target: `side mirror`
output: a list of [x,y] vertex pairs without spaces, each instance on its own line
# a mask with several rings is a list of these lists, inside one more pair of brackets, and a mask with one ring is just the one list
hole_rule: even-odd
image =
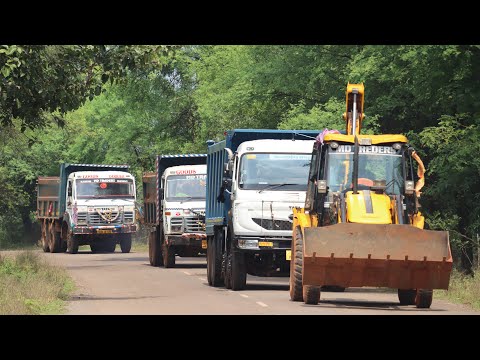
[[227,161],[229,162],[224,163],[224,172],[225,176],[230,177],[232,176],[233,168],[233,160],[231,159]]
[[414,192],[415,187],[414,182],[415,181],[408,180],[406,181],[405,182],[405,194],[408,195],[412,195]]
[[159,188],[158,190],[159,194],[159,198],[162,200],[164,197],[164,190],[163,188]]
[[318,193],[323,194],[327,193],[327,181],[325,180],[318,180],[317,183],[317,187]]
[[67,194],[70,198],[72,195],[72,188],[70,187],[68,187],[68,192]]

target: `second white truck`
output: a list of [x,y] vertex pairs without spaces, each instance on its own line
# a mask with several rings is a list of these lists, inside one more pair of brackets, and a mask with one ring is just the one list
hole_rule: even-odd
[[206,154],[182,154],[178,155],[157,155],[155,172],[146,173],[143,177],[144,205],[144,223],[150,227],[149,240],[149,258],[151,266],[162,266],[170,268],[175,266],[175,256],[188,257],[206,253],[205,214],[206,180],[207,173]]

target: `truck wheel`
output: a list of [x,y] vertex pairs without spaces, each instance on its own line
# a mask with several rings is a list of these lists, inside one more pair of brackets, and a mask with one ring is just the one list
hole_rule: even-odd
[[100,246],[99,248],[98,244],[92,243],[91,242],[90,247],[92,253],[96,253],[100,251]]
[[320,288],[319,286],[306,285],[304,286],[303,287],[303,299],[305,303],[306,304],[313,305],[317,305],[319,302],[321,293]]
[[62,253],[66,252],[67,248],[67,242],[62,239],[61,240],[61,251]]
[[114,253],[116,248],[116,239],[114,238],[108,240],[107,239],[105,243],[106,251],[110,253]]
[[50,223],[48,227],[49,233],[49,248],[51,253],[57,253],[61,251],[61,242],[60,233],[55,231],[55,227],[54,222]]
[[149,233],[149,257],[150,265],[153,266],[157,267],[159,266],[163,266],[163,258],[161,248],[158,237],[157,238],[157,233],[158,232],[154,231]]
[[401,306],[402,305],[415,305],[415,300],[417,293],[416,289],[398,289],[398,298]]
[[41,229],[42,231],[41,236],[42,248],[44,252],[49,252],[49,241],[47,229],[47,225],[45,221],[43,223],[42,221]]
[[433,290],[425,289],[418,289],[416,294],[415,303],[416,307],[419,308],[430,308],[433,298]]
[[120,242],[120,246],[122,253],[129,253],[131,249],[132,243],[132,235],[130,234],[125,234],[121,237]]
[[290,297],[291,301],[303,301],[303,287],[302,283],[303,279],[302,277],[303,265],[303,237],[300,226],[295,229],[295,234],[293,246],[292,250],[293,256],[293,260],[291,260],[290,269]]
[[221,244],[223,243],[223,230],[217,230],[214,237],[211,236],[207,238],[207,276],[209,285],[215,287],[219,287],[224,285],[224,280],[221,275],[222,255],[222,248]]
[[231,251],[231,289],[235,291],[241,290],[245,289],[246,285],[246,281],[247,275],[246,268],[245,253],[239,251],[235,249]]
[[168,246],[168,245],[164,243],[163,246],[163,257],[164,267],[167,268],[171,268],[175,267],[175,247],[173,246]]
[[73,234],[70,232],[68,232],[67,237],[67,252],[71,254],[77,254],[78,252],[79,246],[79,242],[78,235]]
[[230,251],[228,254],[225,254],[224,252],[224,256],[226,256],[225,263],[226,261],[225,268],[225,273],[224,280],[225,286],[227,289],[231,289],[232,287],[231,279],[232,277],[232,256]]

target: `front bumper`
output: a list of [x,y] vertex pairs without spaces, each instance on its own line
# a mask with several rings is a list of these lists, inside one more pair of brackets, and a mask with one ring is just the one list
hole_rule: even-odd
[[166,243],[169,245],[182,245],[202,248],[206,248],[206,233],[184,233],[182,234],[166,235]]
[[118,234],[133,233],[137,231],[137,224],[122,224],[124,225],[117,224],[119,225],[99,226],[75,226],[73,229],[73,234],[103,234]]
[[244,236],[235,236],[235,242],[236,248],[242,251],[256,251],[254,252],[272,251],[276,252],[280,251],[291,250],[292,238],[290,237],[272,237]]

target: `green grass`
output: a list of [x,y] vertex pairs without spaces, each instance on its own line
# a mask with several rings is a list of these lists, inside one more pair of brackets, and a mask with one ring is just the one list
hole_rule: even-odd
[[8,243],[1,243],[0,250],[37,250],[42,247],[37,244],[27,243],[10,243],[6,242]]
[[135,241],[133,241],[132,244],[132,248],[131,250],[135,252],[148,252],[149,247],[148,243],[141,242]]
[[14,255],[0,255],[0,314],[61,314],[66,312],[65,306],[70,294],[75,288],[73,281],[64,269],[56,266],[49,265],[41,258],[39,254],[31,251],[24,251]]
[[466,276],[455,270],[451,273],[449,288],[448,290],[434,290],[434,297],[437,298],[447,300],[454,303],[464,304],[469,306],[476,310],[480,310],[480,274],[477,270],[474,277]]

